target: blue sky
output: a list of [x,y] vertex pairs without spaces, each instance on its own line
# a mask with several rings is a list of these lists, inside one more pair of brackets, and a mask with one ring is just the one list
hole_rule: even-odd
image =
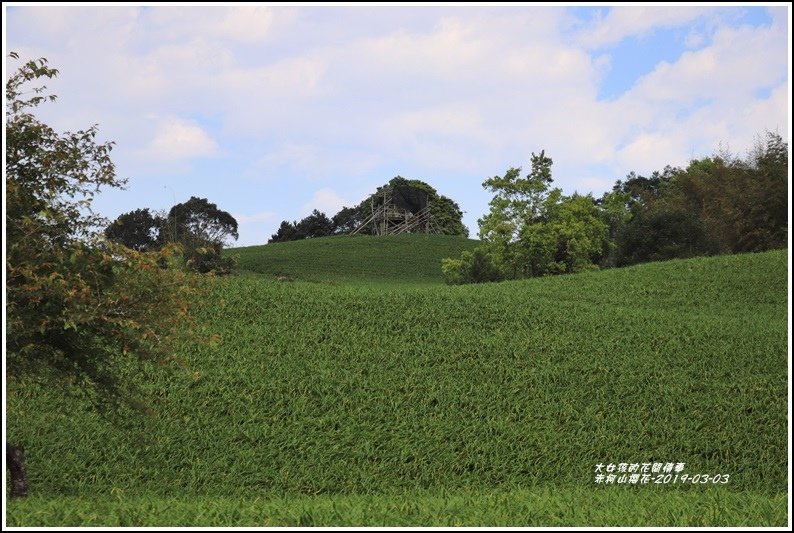
[[[46,84],[59,100],[39,108],[39,116],[57,130],[77,130],[99,123],[102,139],[117,142],[113,154],[119,176],[130,179],[126,191],[108,190],[98,196],[93,207],[109,219],[142,206],[162,211],[193,196],[205,197],[238,218],[241,236],[234,246],[264,244],[282,220],[298,220],[316,208],[331,216],[344,205],[353,205],[396,175],[425,181],[460,204],[472,236],[478,233],[477,219],[486,213],[490,197],[481,187],[483,180],[518,165],[528,170],[530,154],[544,149],[553,159],[554,184],[566,191],[600,195],[631,171],[643,174],[712,154],[723,146],[742,156],[766,129],[790,138],[790,8],[787,4],[743,6],[643,5],[629,7],[456,6],[324,6],[274,5],[139,7],[4,6],[4,52],[17,51],[24,60],[45,56],[62,74]],[[20,64],[5,55],[5,76]]]

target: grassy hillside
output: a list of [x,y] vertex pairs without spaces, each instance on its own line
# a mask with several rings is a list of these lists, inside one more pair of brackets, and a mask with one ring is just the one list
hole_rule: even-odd
[[[218,281],[214,298],[200,313],[221,340],[214,346],[183,346],[190,369],[167,377],[158,368],[132,376],[147,388],[155,410],[151,416],[129,422],[124,432],[86,410],[79,399],[65,399],[50,385],[14,384],[8,403],[8,439],[27,446],[31,484],[39,503],[11,502],[9,524],[125,524],[124,520],[149,524],[372,525],[784,525],[786,520],[787,460],[787,255],[781,252],[673,261],[586,274],[475,286],[282,283],[267,277],[234,277]],[[658,483],[604,486],[594,484],[595,464],[685,463],[684,474],[712,476],[718,482]],[[177,509],[170,523],[155,519],[160,508]],[[101,495],[105,513],[97,520],[93,497]],[[186,505],[205,518],[192,523]]]
[[225,253],[239,257],[239,269],[274,276],[284,276],[304,281],[358,282],[407,282],[416,283],[441,281],[441,259],[460,255],[461,251],[474,248],[479,241],[459,237],[435,235],[413,235],[407,234],[382,237],[370,236],[344,236],[320,238],[232,249]]

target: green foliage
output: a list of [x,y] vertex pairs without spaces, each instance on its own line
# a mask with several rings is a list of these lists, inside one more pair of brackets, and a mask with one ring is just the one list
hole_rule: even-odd
[[736,158],[727,153],[692,161],[685,170],[668,167],[661,173],[655,172],[650,179],[630,174],[626,182],[617,181],[615,192],[629,195],[628,207],[631,213],[630,218],[615,226],[614,242],[608,263],[620,265],[680,257],[777,249],[786,247],[788,235],[788,146],[779,135],[767,132],[765,144],[759,141],[746,159]]
[[590,195],[565,197],[559,189],[548,189],[552,182],[551,169],[552,161],[543,151],[538,155],[532,154],[532,171],[524,178],[520,178],[521,168],[510,168],[503,177],[496,176],[485,181],[482,186],[495,194],[490,203],[490,212],[479,220],[481,238],[484,244],[478,255],[470,254],[443,262],[442,269],[448,283],[467,283],[580,272],[595,268],[608,250],[609,222],[617,224],[622,219],[617,212],[605,215]]
[[[38,96],[24,101],[26,83],[42,77],[53,77],[57,72],[43,59],[26,63],[7,80],[6,169],[6,319],[7,377],[18,379],[38,379],[89,397],[95,405],[107,406],[136,405],[134,382],[119,379],[120,369],[137,362],[170,360],[173,356],[171,341],[189,322],[188,300],[195,288],[187,277],[166,266],[174,252],[170,248],[155,254],[143,254],[105,240],[94,232],[103,220],[90,212],[91,201],[101,187],[121,187],[124,182],[117,179],[109,154],[113,143],[96,143],[96,126],[80,132],[58,134],[32,114],[31,109],[52,97]],[[31,92],[41,95],[44,88],[39,86]]]
[[303,239],[298,232],[297,227],[297,222],[289,222],[285,220],[281,222],[281,223],[277,232],[271,236],[267,243],[282,242],[286,242]]
[[173,234],[169,234],[169,241],[184,243],[189,245],[197,243],[202,244],[206,243],[224,245],[230,237],[236,240],[238,236],[238,223],[228,212],[220,210],[215,203],[210,203],[206,198],[191,197],[188,201],[173,206],[169,212],[167,219],[169,232],[173,230]]
[[543,207],[543,216],[535,222],[526,225],[522,230],[517,246],[520,263],[524,269],[522,275],[537,276],[553,274],[575,273],[596,268],[607,238],[608,228],[601,219],[594,200],[590,195],[584,196],[575,194],[570,197],[563,196],[559,189],[554,189],[545,199]]
[[167,215],[152,214],[148,209],[140,209],[121,215],[105,229],[105,236],[114,241],[134,250],[143,251],[161,250],[167,243],[178,245],[182,251],[183,265],[189,269],[197,272],[224,275],[233,272],[235,265],[233,258],[223,257],[222,250],[229,238],[238,239],[238,223],[229,212],[220,210],[216,205],[203,198],[192,197],[186,202],[173,206]]
[[633,216],[631,211],[632,199],[629,193],[617,189],[604,194],[596,203],[600,219],[606,227],[607,233],[602,252],[599,267],[612,267],[617,266],[619,253],[617,241],[617,237],[623,232]]
[[641,211],[621,233],[617,242],[619,254],[618,266],[654,261],[701,256],[716,252],[716,248],[709,240],[702,222],[695,212],[684,210],[661,209],[650,211]]
[[222,256],[222,249],[230,237],[236,240],[238,236],[238,224],[231,214],[218,208],[217,205],[203,198],[191,197],[188,201],[173,206],[168,214],[166,227],[167,241],[179,243],[183,248],[185,263],[188,268],[202,273],[229,274],[235,267],[233,259]]
[[152,251],[163,248],[166,222],[164,218],[150,212],[148,208],[140,209],[120,215],[116,220],[107,227],[104,233],[107,238],[136,251]]
[[323,213],[315,209],[312,213],[300,221],[290,223],[286,221],[282,221],[278,231],[269,239],[268,243],[285,242],[310,238],[323,237],[334,235],[336,229],[335,222],[330,219]]
[[523,180],[520,176],[521,168],[510,168],[503,177],[495,176],[482,183],[485,189],[495,194],[493,199],[489,202],[490,212],[478,221],[480,228],[480,239],[497,244],[502,248],[519,239],[524,226],[542,216],[542,205],[552,182],[551,171],[552,159],[545,155],[545,150],[538,155],[531,154],[532,170]]
[[447,258],[442,259],[442,274],[446,282],[450,284],[457,284],[480,283],[498,281],[505,278],[497,258],[494,254],[490,253],[488,247],[479,246],[470,251],[463,251],[459,259]]
[[711,240],[715,241],[722,252],[733,253],[783,248],[787,247],[788,207],[787,199],[788,185],[788,145],[776,134],[767,132],[766,144],[759,142],[745,160],[733,158],[728,154],[691,162],[688,168],[677,176],[687,201],[687,207],[699,215]]
[[189,269],[201,273],[210,273],[218,275],[229,275],[235,271],[237,263],[233,256],[223,256],[222,246],[218,243],[203,243],[199,242],[184,247],[183,257],[185,266]]
[[357,229],[360,224],[365,221],[360,217],[364,214],[355,208],[343,207],[337,214],[332,217],[332,222],[334,229],[334,233],[340,235],[346,235]]
[[396,176],[383,186],[378,188],[375,193],[360,203],[356,208],[360,218],[366,218],[370,211],[372,201],[377,206],[382,204],[382,193],[384,188],[394,189],[399,188],[413,188],[423,191],[427,194],[428,205],[433,216],[435,230],[441,234],[468,237],[468,229],[462,224],[462,217],[463,213],[457,203],[449,198],[439,194],[436,189],[421,180],[407,179],[400,176]]

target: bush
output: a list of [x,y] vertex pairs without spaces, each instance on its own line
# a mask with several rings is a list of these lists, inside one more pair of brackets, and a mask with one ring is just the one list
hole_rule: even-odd
[[487,250],[483,245],[471,251],[463,251],[459,259],[447,258],[442,260],[442,271],[445,281],[449,284],[481,283],[498,281],[506,279],[504,272],[499,263],[497,258]]

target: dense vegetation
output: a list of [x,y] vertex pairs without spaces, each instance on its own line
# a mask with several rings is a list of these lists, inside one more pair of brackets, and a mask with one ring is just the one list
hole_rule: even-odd
[[630,173],[625,181],[618,180],[612,190],[596,200],[591,194],[565,196],[559,188],[551,188],[553,160],[544,153],[532,154],[532,169],[526,177],[521,178],[521,168],[511,168],[503,175],[487,179],[482,185],[494,194],[489,211],[479,222],[482,246],[445,261],[443,269],[446,280],[453,284],[485,282],[566,273],[668,259],[786,248],[788,232],[788,146],[778,134],[767,132],[765,141],[760,140],[744,160],[726,153],[690,162],[686,169],[668,167],[648,178]]
[[106,227],[104,233],[107,238],[131,249],[144,252],[160,250],[171,245],[179,245],[185,266],[191,270],[203,273],[229,274],[234,269],[234,261],[229,257],[223,257],[222,252],[229,239],[238,239],[238,224],[233,216],[205,198],[191,197],[188,201],[174,205],[167,214],[153,213],[147,208],[139,209],[123,214]]
[[[154,411],[124,434],[46,384],[20,383],[12,389],[9,404],[9,435],[21,442],[37,438],[43,446],[30,460],[31,480],[38,493],[63,498],[64,506],[94,494],[117,494],[122,506],[137,501],[151,509],[155,498],[218,498],[221,506],[207,511],[235,516],[249,498],[297,502],[296,513],[246,519],[260,523],[297,523],[301,515],[311,523],[369,523],[358,514],[360,498],[382,504],[417,499],[422,516],[432,517],[433,502],[479,500],[495,489],[502,491],[511,526],[534,521],[531,509],[516,503],[546,493],[556,507],[574,491],[604,494],[592,483],[596,463],[683,461],[689,474],[731,475],[724,486],[661,485],[641,487],[602,487],[615,509],[638,507],[637,498],[651,506],[644,524],[723,524],[727,515],[737,524],[782,523],[785,517],[787,392],[786,253],[771,252],[659,263],[576,275],[467,287],[397,283],[389,285],[279,282],[268,276],[241,276],[219,280],[214,289],[224,305],[202,307],[201,314],[219,336],[215,346],[182,345],[191,373],[171,377],[155,371],[128,375],[154,398]],[[323,495],[354,514],[333,515],[297,495]],[[580,515],[591,524],[635,523],[592,508]],[[485,513],[464,523],[495,523],[500,515]],[[545,523],[564,523],[577,513],[563,510]],[[409,512],[390,515],[393,523],[410,523]],[[708,519],[701,509],[708,501],[718,505]],[[721,504],[742,509],[723,515]]]

